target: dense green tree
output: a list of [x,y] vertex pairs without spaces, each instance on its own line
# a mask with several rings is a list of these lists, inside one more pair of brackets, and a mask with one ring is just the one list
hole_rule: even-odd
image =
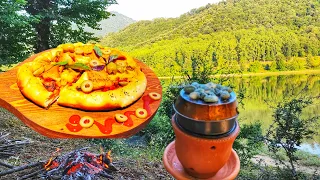
[[[85,32],[82,27],[86,25],[94,29],[99,29],[98,21],[106,18],[111,14],[105,10],[109,4],[117,2],[113,0],[73,0],[69,1],[63,0],[59,0],[55,1],[51,0],[27,0],[27,5],[26,3],[25,9],[27,13],[38,18],[38,21],[34,21],[32,24],[34,29],[36,33],[36,42],[34,46],[36,53],[47,49],[51,47],[67,41],[87,41],[94,38],[92,33]],[[71,27],[72,23],[76,24],[78,29],[72,29]]]
[[[209,54],[215,53],[214,60],[215,70],[222,72],[224,68],[231,68],[235,70],[248,71],[257,71],[252,66],[260,63],[264,66],[269,63],[270,66],[268,71],[285,70],[299,70],[307,68],[316,68],[319,66],[316,60],[320,53],[320,3],[315,0],[302,0],[298,1],[290,0],[286,1],[276,0],[237,0],[235,1],[227,1],[209,5],[201,8],[192,10],[178,18],[172,18],[166,19],[162,18],[151,21],[140,21],[131,25],[117,33],[113,33],[101,39],[101,43],[108,46],[117,47],[125,51],[129,51],[135,57],[145,62],[150,66],[161,76],[179,75],[180,68],[174,60],[176,51],[183,51],[189,61],[194,50]],[[310,60],[305,67],[306,55],[309,54],[314,58],[312,67]],[[210,61],[213,57],[204,57],[204,61]]]
[[[112,14],[106,11],[107,6],[117,1],[113,0],[30,0],[6,0],[0,2],[0,63],[3,64],[13,63],[22,60],[32,52],[39,52],[66,42],[73,42],[77,41],[86,42],[90,40],[97,40],[92,33],[85,32],[83,28],[86,25],[94,29],[99,29],[98,21],[107,18]],[[71,25],[76,25],[78,28],[71,28]]]
[[28,38],[32,35],[30,31],[31,26],[30,22],[34,19],[26,17],[23,13],[19,13],[19,9],[20,11],[26,3],[22,0],[18,0],[16,1],[0,1],[0,60],[0,65],[11,63],[15,63],[23,58],[32,51],[32,48],[28,45],[32,44],[32,39]]

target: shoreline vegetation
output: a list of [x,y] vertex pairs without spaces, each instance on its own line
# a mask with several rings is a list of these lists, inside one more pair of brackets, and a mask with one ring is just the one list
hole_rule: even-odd
[[[308,70],[290,71],[286,71],[268,72],[262,72],[252,73],[234,74],[220,74],[208,76],[211,77],[219,77],[224,76],[237,77],[241,77],[258,76],[270,76],[287,75],[299,75],[316,74],[320,74],[320,69],[315,69],[317,70]],[[185,76],[175,76],[171,77],[157,77],[161,80],[170,79],[181,79]]]
[[[316,74],[320,74],[320,69],[306,69],[304,70],[288,71],[284,71],[266,72],[248,72],[236,74],[219,74],[208,76],[211,77],[211,78],[224,76],[235,77],[240,77],[259,76],[269,76],[288,75],[301,75]],[[0,68],[0,74],[2,70],[4,72],[10,70],[19,65],[19,63],[15,64],[1,65]],[[185,76],[158,76],[158,77],[160,80],[171,79],[181,79]]]

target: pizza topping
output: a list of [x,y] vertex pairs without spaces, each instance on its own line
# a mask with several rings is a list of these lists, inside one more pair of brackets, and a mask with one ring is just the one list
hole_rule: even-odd
[[105,66],[106,65],[96,65],[98,66],[94,66],[93,65],[92,70],[96,71],[100,71],[104,70]]
[[44,87],[49,91],[52,92],[56,89],[56,85],[55,81],[51,80],[45,80],[43,83]]
[[92,53],[93,49],[93,45],[89,44],[87,44],[82,47],[84,52],[84,54],[88,54]]
[[69,61],[67,60],[65,61],[61,61],[54,64],[55,65],[63,65],[61,66],[66,65],[67,65]]
[[45,69],[44,68],[43,66],[41,67],[35,71],[33,73],[34,76],[38,76],[43,73]]
[[115,114],[115,117],[118,122],[124,122],[128,120],[128,117],[123,114]]
[[126,81],[120,81],[117,83],[121,86],[124,86],[128,84],[130,82]]
[[91,67],[93,67],[99,65],[101,63],[97,60],[91,60],[89,63]]
[[81,118],[79,124],[84,128],[88,128],[92,126],[94,122],[93,118],[92,118],[89,116],[85,116]]
[[107,70],[108,74],[115,74],[117,71],[117,65],[113,62],[111,62],[107,64]]
[[86,93],[88,93],[92,91],[93,89],[93,82],[89,80],[85,80],[87,81],[83,81],[81,85],[81,90]]
[[71,65],[65,66],[72,69],[85,70],[90,70],[90,67],[82,63],[76,63]]
[[[52,79],[58,81],[60,80],[60,77],[59,66],[51,66],[51,68],[47,70],[47,71],[42,74],[42,77],[45,79]],[[46,69],[45,66],[44,68]]]
[[63,86],[69,83],[71,83],[75,82],[75,81],[78,77],[80,73],[73,70],[69,68],[68,69],[64,69],[61,74],[61,85],[63,85]]
[[100,58],[102,56],[102,52],[100,48],[96,45],[95,47],[94,45],[94,48],[95,54],[99,56]]
[[111,50],[109,49],[103,49],[102,52],[102,54],[106,54],[107,55],[111,54]]
[[148,115],[146,110],[142,108],[138,108],[135,112],[135,115],[139,118],[146,118],[147,116]]
[[118,55],[110,55],[108,60],[108,64],[109,63],[117,59],[118,57]]
[[[68,65],[70,65],[74,63],[74,61],[70,56],[68,53],[63,53],[59,58],[59,62],[62,62],[61,66],[62,65],[70,64]],[[60,65],[59,63],[58,65]]]
[[161,95],[155,92],[150,92],[152,93],[149,93],[150,98],[154,100],[158,100],[161,99]]
[[81,49],[83,48],[77,47],[75,49],[75,54],[81,55],[85,52]]
[[75,62],[85,64],[89,64],[89,63],[91,59],[90,57],[80,55],[76,55],[75,58]]

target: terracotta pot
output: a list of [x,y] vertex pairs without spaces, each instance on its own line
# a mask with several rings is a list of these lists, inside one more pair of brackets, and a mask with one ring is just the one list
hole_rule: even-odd
[[232,150],[232,146],[234,141],[238,135],[240,130],[238,123],[237,121],[235,130],[225,137],[217,138],[213,139],[206,136],[206,138],[202,137],[196,137],[191,135],[180,129],[177,125],[175,121],[174,115],[171,121],[176,138],[175,143],[175,148],[177,156],[182,165],[187,173],[192,176],[198,178],[209,178],[213,176],[225,165],[229,158]]

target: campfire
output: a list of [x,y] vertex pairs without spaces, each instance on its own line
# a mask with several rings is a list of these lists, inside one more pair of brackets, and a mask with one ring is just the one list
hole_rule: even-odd
[[33,168],[29,173],[22,176],[18,179],[25,179],[39,177],[37,178],[50,179],[60,179],[64,180],[73,179],[83,179],[87,180],[96,179],[99,177],[103,177],[113,179],[111,173],[117,170],[113,164],[112,159],[110,155],[111,151],[106,153],[102,152],[101,154],[95,154],[87,151],[88,148],[82,148],[73,151],[61,156],[53,157],[48,160],[29,164],[24,166],[14,167],[7,171],[0,172],[0,177],[9,174],[27,169]]

